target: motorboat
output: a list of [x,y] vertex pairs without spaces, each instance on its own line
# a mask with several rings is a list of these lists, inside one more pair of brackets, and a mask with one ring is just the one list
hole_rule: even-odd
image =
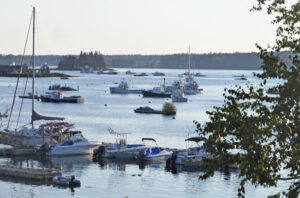
[[134,112],[139,113],[143,113],[156,114],[160,114],[163,112],[156,110],[155,110],[148,106],[144,106],[146,107],[140,107],[134,110]]
[[179,89],[173,91],[171,96],[172,100],[172,102],[187,102],[188,100],[188,99],[184,97],[184,91]]
[[153,146],[149,145],[148,148],[142,150],[137,154],[136,158],[138,161],[155,162],[160,161],[164,161],[169,158],[172,154],[172,152],[165,149],[166,148],[158,147],[158,146],[155,139],[151,138],[142,138],[142,141],[146,146],[145,142],[147,141],[151,141],[155,142],[156,146],[152,147]]
[[41,95],[40,98],[42,102],[46,102],[61,103],[84,103],[84,98],[80,96],[71,96],[67,97],[63,91],[55,91],[51,92],[46,92],[46,94]]
[[165,74],[161,72],[155,72],[151,75],[156,76],[165,76]]
[[113,70],[104,70],[102,71],[98,71],[97,74],[101,74],[112,75],[116,75],[119,73]]
[[197,73],[193,76],[198,77],[206,77],[206,75],[199,73]]
[[127,144],[127,135],[131,133],[118,133],[114,131],[111,129],[109,129],[109,133],[113,135],[115,135],[116,142],[112,144],[98,147],[100,148],[94,149],[93,156],[94,159],[101,158],[112,158],[122,160],[134,160],[137,154],[142,150],[147,148],[147,146],[143,144]]
[[81,185],[80,181],[75,179],[75,176],[54,176],[52,179],[53,184],[56,185],[69,187],[73,188],[76,187],[80,187]]
[[130,71],[132,70],[128,70],[124,73],[127,75],[133,75],[137,73]]
[[[196,167],[200,168],[203,164],[202,161],[204,158],[208,158],[212,155],[208,153],[203,150],[202,146],[199,145],[199,142],[206,141],[205,137],[196,136],[198,137],[192,137],[185,140],[187,144],[187,149],[180,152],[173,152],[172,156],[167,160],[167,165],[172,166],[177,165],[181,165],[189,167]],[[196,146],[190,146],[191,144],[189,143],[196,144]]]
[[147,74],[143,72],[143,73],[138,74],[134,74],[134,76],[138,77],[149,76]]
[[124,78],[118,86],[110,87],[110,91],[111,93],[124,94],[141,94],[143,90],[139,89],[129,89],[129,87],[127,83],[127,82],[124,81]]
[[103,143],[96,141],[89,141],[82,135],[81,131],[70,131],[66,133],[65,134],[64,141],[60,144],[54,146],[50,148],[50,149],[47,153],[48,156],[56,156],[75,155],[81,155],[92,154],[94,149],[100,146]]
[[52,90],[67,91],[78,91],[79,89],[78,87],[77,89],[64,85],[66,86],[62,86],[58,84],[54,84],[56,85],[49,86],[48,90]]

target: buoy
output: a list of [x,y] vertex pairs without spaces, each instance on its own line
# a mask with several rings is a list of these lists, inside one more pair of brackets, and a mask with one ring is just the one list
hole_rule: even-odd
[[132,174],[132,176],[137,176],[134,174]]
[[151,101],[148,101],[148,103],[151,103]]
[[107,105],[108,104],[103,105],[106,107]]
[[175,119],[175,116],[173,116],[173,119]]

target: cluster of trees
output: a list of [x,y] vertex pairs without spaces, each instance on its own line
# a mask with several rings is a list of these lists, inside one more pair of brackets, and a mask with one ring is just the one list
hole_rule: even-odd
[[[279,181],[284,181],[286,186],[277,188],[277,193],[269,196],[275,198],[284,197],[295,198],[299,197],[300,191],[300,80],[300,60],[299,56],[300,50],[300,1],[268,0],[257,0],[258,3],[251,9],[254,11],[266,10],[269,15],[274,17],[273,24],[277,25],[277,32],[276,44],[265,49],[257,45],[260,52],[261,63],[262,72],[254,75],[259,79],[260,85],[250,84],[229,89],[225,89],[224,98],[224,103],[221,107],[216,107],[211,111],[207,112],[211,120],[205,123],[195,122],[198,133],[202,136],[208,137],[204,145],[204,149],[211,154],[215,157],[204,160],[209,164],[205,174],[200,177],[202,180],[213,176],[215,171],[218,170],[226,164],[235,164],[239,167],[240,185],[238,192],[238,197],[245,197],[245,184],[248,182],[256,186],[260,185],[264,187],[277,187]],[[275,96],[268,95],[267,91],[269,87],[278,89],[279,93]],[[283,51],[289,51],[288,59],[283,59],[278,55]],[[274,78],[282,83],[279,85],[274,85]]]
[[77,70],[86,65],[89,65],[90,68],[94,70],[101,70],[106,69],[106,66],[103,55],[99,52],[95,51],[96,52],[88,52],[90,53],[82,52],[80,54],[78,58],[78,56],[70,55],[61,57],[61,58],[58,64],[58,68],[64,70]]

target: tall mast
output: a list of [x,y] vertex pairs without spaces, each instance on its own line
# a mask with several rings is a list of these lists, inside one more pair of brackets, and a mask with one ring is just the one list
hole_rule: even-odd
[[33,66],[32,69],[33,67],[32,74],[32,111],[31,120],[32,128],[34,128],[33,117],[32,117],[34,113],[34,86],[35,70],[35,7],[33,7],[33,42],[32,59]]
[[188,63],[189,67],[188,74],[190,74],[190,45],[189,47],[189,52],[188,59]]

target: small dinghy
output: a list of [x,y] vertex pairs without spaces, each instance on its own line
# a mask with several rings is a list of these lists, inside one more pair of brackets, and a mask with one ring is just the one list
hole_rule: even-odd
[[54,176],[52,180],[53,184],[62,186],[66,186],[67,188],[67,186],[72,188],[75,187],[80,187],[81,184],[80,181],[75,179],[75,176],[64,176],[66,177],[60,176]]

